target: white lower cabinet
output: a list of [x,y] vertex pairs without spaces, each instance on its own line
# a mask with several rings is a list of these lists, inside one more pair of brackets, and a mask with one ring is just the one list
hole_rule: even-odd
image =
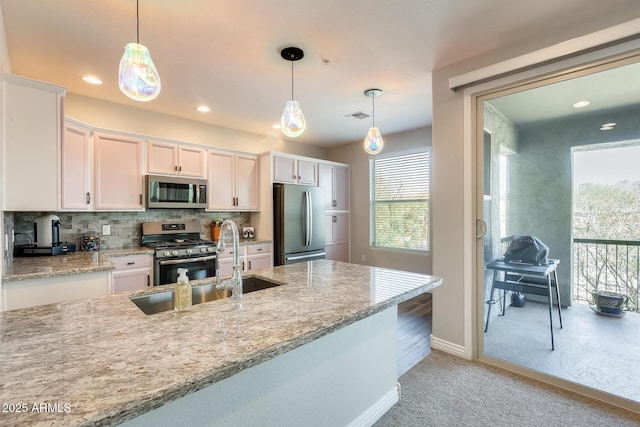
[[[267,268],[272,266],[271,257],[271,243],[265,243],[259,244],[240,246],[238,255],[242,273],[245,272]],[[231,275],[233,271],[233,250],[228,250],[218,254],[218,267],[220,276],[223,277]]]
[[112,272],[112,280],[111,293],[129,292],[147,288],[153,285],[153,254],[135,255],[109,258],[109,260],[114,263],[115,268]]
[[258,245],[254,245],[246,246],[246,259],[245,264],[243,267],[244,271],[248,271],[257,270],[265,268],[271,267],[271,261],[270,244],[260,244]]
[[109,285],[110,271],[101,271],[97,272],[26,280],[2,282],[3,310],[11,310],[48,304],[65,302],[80,299],[97,297],[107,295],[109,291]]

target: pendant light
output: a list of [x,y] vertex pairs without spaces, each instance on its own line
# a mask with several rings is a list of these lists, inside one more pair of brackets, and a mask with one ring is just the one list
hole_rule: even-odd
[[119,66],[119,86],[121,91],[127,96],[135,101],[146,102],[155,99],[159,94],[161,87],[160,77],[154,65],[147,48],[139,43],[139,15],[138,0],[136,0],[137,39],[135,43],[128,43],[125,47],[125,51],[121,59]]
[[367,135],[364,140],[363,145],[365,151],[369,154],[375,155],[381,152],[384,146],[384,142],[382,137],[377,127],[375,127],[375,97],[380,96],[383,92],[379,89],[368,89],[363,93],[367,96],[372,98],[372,126],[369,130]]
[[293,91],[293,85],[294,81],[293,76],[293,62],[300,60],[304,57],[304,52],[300,49],[296,47],[287,47],[282,50],[281,53],[282,58],[291,62],[291,66],[292,84],[291,82],[292,91],[291,100],[287,101],[281,118],[281,130],[286,136],[294,138],[297,137],[303,133],[306,127],[306,121],[298,102],[294,100]]

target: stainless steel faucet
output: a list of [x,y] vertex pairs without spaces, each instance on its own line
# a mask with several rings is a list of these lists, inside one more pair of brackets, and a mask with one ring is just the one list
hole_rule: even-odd
[[218,238],[217,247],[217,252],[224,252],[226,248],[226,235],[225,231],[229,231],[232,233],[233,243],[233,262],[232,266],[233,270],[232,277],[221,282],[218,274],[216,288],[221,289],[231,289],[232,293],[232,298],[241,299],[243,294],[242,279],[240,272],[239,253],[239,234],[237,226],[234,221],[228,219],[223,221],[220,227],[220,234]]

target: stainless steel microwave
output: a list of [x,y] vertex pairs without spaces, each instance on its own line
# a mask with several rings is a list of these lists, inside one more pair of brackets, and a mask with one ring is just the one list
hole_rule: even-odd
[[153,175],[146,175],[147,208],[207,208],[207,181],[204,179]]

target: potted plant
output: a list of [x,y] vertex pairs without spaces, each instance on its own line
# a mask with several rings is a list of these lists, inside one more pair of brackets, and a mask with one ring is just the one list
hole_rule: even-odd
[[597,308],[591,307],[596,313],[605,315],[618,316],[618,317],[623,315],[623,310],[628,310],[628,296],[619,293],[599,290],[592,290],[591,295],[593,300],[593,304]]

